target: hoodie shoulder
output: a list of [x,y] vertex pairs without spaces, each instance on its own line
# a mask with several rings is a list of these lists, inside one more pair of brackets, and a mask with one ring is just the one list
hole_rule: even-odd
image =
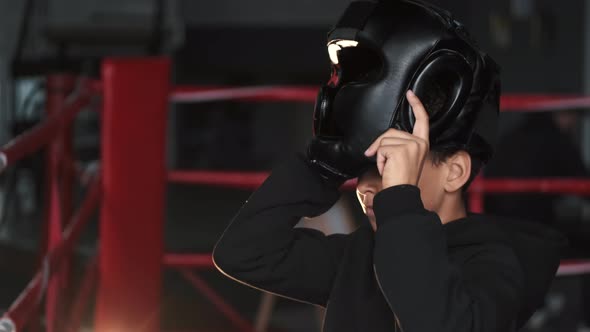
[[522,302],[523,306],[520,311],[518,326],[524,324],[537,309],[543,304],[545,296],[552,283],[559,265],[562,251],[567,245],[567,239],[560,233],[543,225],[515,219],[482,215],[470,215],[469,217],[445,225],[449,246],[468,244],[502,243],[512,249],[521,267],[525,281],[524,298]]
[[513,219],[498,218],[494,220],[506,235],[512,248],[516,254],[524,272],[526,285],[525,294],[526,298],[522,303],[526,306],[522,309],[521,316],[525,321],[543,304],[546,294],[552,283],[560,263],[561,255],[567,244],[567,238],[562,234],[544,225]]

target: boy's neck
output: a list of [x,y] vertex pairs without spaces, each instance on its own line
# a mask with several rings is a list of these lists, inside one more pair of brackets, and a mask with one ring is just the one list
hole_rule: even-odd
[[464,218],[467,216],[465,205],[463,200],[460,196],[458,197],[446,197],[443,201],[437,213],[443,225],[444,224],[457,220]]

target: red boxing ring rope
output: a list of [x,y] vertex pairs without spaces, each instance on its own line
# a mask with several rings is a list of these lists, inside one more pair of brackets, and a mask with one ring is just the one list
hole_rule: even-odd
[[[210,254],[167,254],[164,259],[164,266],[177,269],[186,269],[190,268],[195,269],[209,269],[215,267]],[[563,260],[556,274],[558,276],[568,276],[584,274],[590,274],[590,260]]]
[[[201,87],[179,86],[171,90],[170,101],[174,103],[197,103],[229,101],[278,102],[295,102],[312,103],[316,101],[318,87],[302,86],[264,86],[244,87],[222,86]],[[518,94],[504,94],[501,98],[501,111],[530,111],[534,112],[545,111],[555,111],[590,107],[590,96],[556,95]]]
[[565,260],[567,261],[562,261],[559,267],[557,272],[557,276],[572,276],[590,273],[590,260]]
[[583,178],[539,178],[535,179],[493,178],[478,178],[470,187],[470,191],[481,193],[545,193],[582,195],[586,196],[590,195],[590,180]]
[[181,86],[173,89],[170,96],[170,101],[174,103],[198,103],[219,101],[236,100],[263,102],[279,101],[284,102],[314,102],[317,95],[317,88],[313,87],[279,86],[234,87],[197,87]]
[[170,171],[168,174],[168,181],[172,183],[186,183],[204,185],[211,185],[249,190],[253,190],[259,187],[270,174],[267,172],[231,172],[205,171]]
[[586,108],[590,106],[590,97],[586,96],[556,95],[532,95],[526,94],[524,95],[504,95],[501,100],[501,108],[505,110],[531,111],[533,112],[566,110],[571,109]]
[[164,254],[163,265],[167,267],[179,269],[185,268],[208,269],[214,268],[214,265],[211,254],[170,254]]
[[[470,191],[481,193],[536,193],[534,192],[586,195],[590,195],[590,180],[583,178],[578,179],[572,178],[565,179],[559,178],[515,179],[492,179],[488,178],[484,179],[479,178],[470,186]],[[208,171],[170,171],[168,175],[169,181],[175,183],[188,183],[198,185],[205,185],[218,186],[248,190],[254,190],[260,186],[268,176],[269,172],[238,172]],[[351,180],[344,184],[343,188],[351,190],[356,188],[356,180]]]

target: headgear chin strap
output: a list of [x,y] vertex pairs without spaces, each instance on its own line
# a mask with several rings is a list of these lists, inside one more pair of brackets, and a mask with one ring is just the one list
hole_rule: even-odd
[[485,146],[484,161],[491,156],[495,140],[500,94],[499,67],[491,58],[479,50],[460,23],[454,20],[448,12],[418,1],[401,0],[376,2],[360,1],[351,3],[328,36],[328,50],[333,67],[331,80],[319,90],[314,115],[314,136],[326,139],[344,140],[348,146],[362,152],[380,135],[391,127],[411,132],[415,119],[404,93],[411,88],[426,105],[429,112],[431,145],[448,144],[467,146],[475,135]]

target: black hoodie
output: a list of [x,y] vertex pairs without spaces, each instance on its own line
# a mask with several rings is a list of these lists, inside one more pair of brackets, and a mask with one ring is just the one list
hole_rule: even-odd
[[418,188],[414,186],[397,186],[386,189],[376,195],[373,204],[378,228],[374,233],[368,223],[349,235],[337,234],[327,236],[316,230],[305,228],[294,228],[301,218],[317,216],[327,211],[339,198],[338,190],[326,184],[300,156],[280,165],[244,205],[224,233],[214,249],[213,258],[218,269],[230,277],[255,288],[293,299],[326,307],[323,332],[372,331],[397,331],[412,332],[435,331],[455,332],[514,331],[521,327],[541,303],[559,265],[559,248],[566,242],[559,234],[539,226],[478,215],[473,215],[443,225],[436,214],[424,209]]

